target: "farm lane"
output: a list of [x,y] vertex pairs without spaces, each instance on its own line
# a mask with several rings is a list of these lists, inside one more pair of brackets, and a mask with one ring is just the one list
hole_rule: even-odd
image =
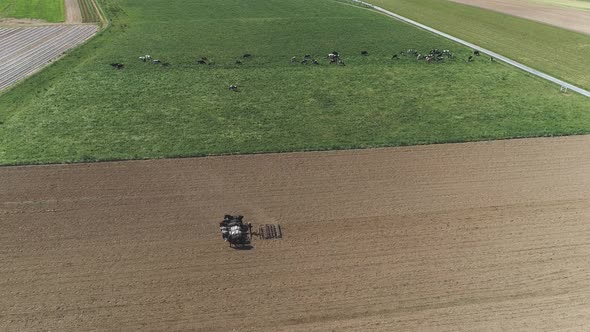
[[584,89],[532,68],[487,49],[481,47],[474,44],[448,34],[397,14],[382,8],[360,0],[352,0],[352,1],[385,14],[395,19],[402,21],[438,35],[473,49],[489,55],[497,59],[531,74],[542,78],[585,96],[590,98],[590,91]]
[[82,15],[78,1],[79,0],[65,0],[66,14],[66,19],[65,23],[72,24],[76,24],[83,23]]
[[[232,156],[67,165],[0,167],[0,267],[3,277],[0,283],[0,330],[49,330],[72,331],[100,329],[129,330],[133,329],[219,331],[319,331],[334,330],[367,331],[417,330],[427,331],[529,330],[534,331],[581,330],[590,324],[590,282],[588,274],[590,223],[590,136],[564,137],[342,151]],[[225,213],[243,214],[250,223],[281,223],[285,237],[281,240],[253,240],[254,250],[230,250],[219,234],[218,224]]]

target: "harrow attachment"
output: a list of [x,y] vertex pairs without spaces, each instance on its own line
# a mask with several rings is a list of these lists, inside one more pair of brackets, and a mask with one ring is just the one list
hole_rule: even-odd
[[222,237],[225,241],[229,242],[230,247],[245,249],[252,248],[250,244],[253,237],[264,240],[269,239],[280,239],[283,237],[281,226],[277,224],[263,224],[259,225],[257,231],[254,231],[252,225],[243,221],[243,216],[239,215],[235,216],[231,215],[225,215],[223,221],[219,224]]
[[277,224],[261,224],[263,225],[259,225],[258,230],[259,231],[254,234],[257,235],[259,239],[278,239],[282,238],[282,233],[281,226]]

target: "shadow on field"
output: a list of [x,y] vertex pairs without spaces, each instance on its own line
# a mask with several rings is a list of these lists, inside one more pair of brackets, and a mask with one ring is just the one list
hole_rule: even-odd
[[237,250],[250,250],[255,248],[251,245],[244,245],[242,246],[236,246],[232,247],[232,249]]

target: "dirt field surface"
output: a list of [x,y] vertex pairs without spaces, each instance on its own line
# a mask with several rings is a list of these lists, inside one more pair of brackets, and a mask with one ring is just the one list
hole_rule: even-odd
[[50,23],[42,20],[34,19],[30,19],[22,18],[24,19],[10,18],[0,18],[0,27],[16,27],[39,26],[60,24],[58,23]]
[[66,23],[74,24],[83,22],[82,16],[79,5],[78,0],[65,0],[66,19]]
[[0,91],[6,88],[40,69],[63,54],[67,50],[80,44],[92,36],[98,31],[98,27],[94,25],[47,25],[49,26],[31,27],[0,27]]
[[451,1],[471,5],[520,17],[544,23],[563,28],[583,33],[590,34],[590,11],[580,9],[563,7],[555,5],[533,2],[525,0],[449,0]]
[[[91,330],[304,331],[586,331],[590,321],[590,136],[520,140],[336,152],[279,154],[88,164],[0,168],[0,330]],[[254,240],[252,250],[231,250],[220,236],[218,224],[226,213],[244,214],[251,223],[281,223],[285,237],[280,240]]]

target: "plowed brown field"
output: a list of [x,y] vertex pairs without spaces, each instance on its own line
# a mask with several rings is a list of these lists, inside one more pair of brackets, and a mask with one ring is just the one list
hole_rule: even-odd
[[525,0],[449,0],[451,1],[465,4],[483,8],[548,24],[562,28],[587,34],[590,34],[590,11],[577,8],[554,5]]
[[[590,136],[521,140],[337,152],[279,154],[88,164],[0,168],[0,330],[163,330],[195,329],[201,331],[462,331],[528,331],[587,330],[590,323]],[[221,239],[217,225],[224,213],[241,213],[252,223],[281,223],[286,238],[280,240],[254,240],[252,250],[232,250]]]

